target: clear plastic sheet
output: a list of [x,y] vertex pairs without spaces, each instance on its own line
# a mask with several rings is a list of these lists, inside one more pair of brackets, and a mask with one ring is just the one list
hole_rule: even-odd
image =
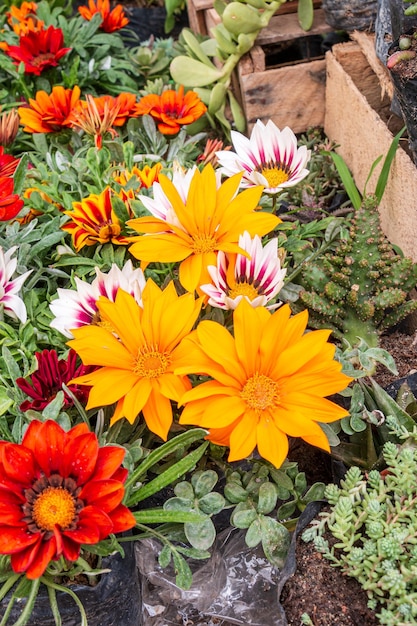
[[286,580],[295,572],[295,541],[297,536],[318,512],[323,503],[310,503],[300,518],[293,536],[288,556],[282,570],[273,567],[264,556],[261,546],[254,548],[248,548],[245,542],[245,531],[230,528],[220,532],[212,549],[211,558],[206,561],[188,562],[193,572],[193,584],[189,590],[183,590],[176,585],[173,570],[169,568],[163,569],[158,565],[158,555],[161,545],[150,538],[136,543],[137,563],[141,575],[142,583],[143,618],[142,626],[226,626],[235,624],[241,626],[287,626],[285,613],[278,600]]

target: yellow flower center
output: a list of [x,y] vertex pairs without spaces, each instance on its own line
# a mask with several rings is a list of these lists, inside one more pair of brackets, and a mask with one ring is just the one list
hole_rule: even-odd
[[289,179],[289,173],[276,164],[273,164],[271,167],[270,165],[263,167],[262,172],[261,172],[268,182],[268,187],[274,188],[285,182]]
[[208,235],[203,233],[199,233],[193,236],[193,250],[195,254],[201,254],[211,252],[217,250],[217,241],[212,235]]
[[141,377],[150,378],[157,378],[165,373],[171,361],[170,353],[166,352],[161,352],[158,350],[158,346],[153,346],[149,347],[147,346],[138,350],[133,369],[134,373]]
[[121,231],[121,228],[119,224],[112,223],[103,225],[99,228],[98,233],[99,239],[103,242],[107,242],[112,240],[112,238],[119,236]]
[[251,284],[244,282],[240,283],[235,283],[233,287],[228,290],[228,296],[233,299],[240,295],[245,296],[251,301],[260,295],[257,289]]
[[50,486],[43,491],[37,498],[33,506],[33,519],[38,527],[43,530],[52,531],[57,524],[63,531],[70,526],[76,515],[76,504],[72,495],[65,489],[61,487],[54,487]]
[[279,402],[279,390],[277,382],[262,374],[256,374],[248,379],[241,392],[241,397],[246,401],[250,408],[258,411],[262,411],[269,408],[277,406]]

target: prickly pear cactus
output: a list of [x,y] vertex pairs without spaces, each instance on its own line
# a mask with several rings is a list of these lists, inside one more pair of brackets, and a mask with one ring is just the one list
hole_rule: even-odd
[[358,344],[358,337],[365,339],[370,346],[378,346],[379,334],[395,325],[413,311],[417,310],[417,300],[408,299],[409,292],[417,285],[417,265],[410,259],[396,254],[392,245],[382,232],[376,198],[372,195],[364,197],[361,208],[356,211],[351,221],[349,239],[341,244],[335,252],[328,252],[311,263],[307,264],[300,281],[303,287],[296,308],[306,307],[309,311],[309,324],[314,328],[331,328],[340,340],[343,336],[353,345]]

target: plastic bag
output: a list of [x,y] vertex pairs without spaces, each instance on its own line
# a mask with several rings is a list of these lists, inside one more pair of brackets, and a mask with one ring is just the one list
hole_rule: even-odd
[[175,575],[171,568],[162,569],[158,563],[158,556],[161,546],[158,542],[148,539],[136,543],[136,558],[142,581],[143,621],[142,626],[214,626],[233,624],[241,626],[287,626],[287,620],[279,599],[284,584],[296,569],[295,546],[296,537],[319,511],[324,502],[314,502],[308,505],[300,517],[293,535],[289,552],[282,570],[275,568],[264,556],[261,546],[249,549],[245,542],[245,531],[229,528],[219,533],[209,560],[188,562],[193,572],[193,584],[189,590],[180,589],[175,583]]

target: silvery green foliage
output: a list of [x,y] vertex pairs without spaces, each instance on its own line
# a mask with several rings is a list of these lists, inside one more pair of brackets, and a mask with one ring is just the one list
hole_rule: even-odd
[[[339,487],[333,484],[327,486],[325,492],[330,508],[320,514],[320,519],[315,519],[302,536],[305,541],[313,541],[317,550],[349,576],[354,577],[368,594],[370,607],[376,610],[380,623],[389,626],[417,623],[417,592],[415,584],[417,573],[417,450],[415,446],[416,437],[408,432],[402,435],[407,438],[403,445],[386,442],[383,453],[387,467],[382,473],[374,469],[365,476],[358,467],[351,467]],[[335,541],[329,541],[324,537],[325,531],[330,532]],[[403,429],[398,425],[397,434]]]

